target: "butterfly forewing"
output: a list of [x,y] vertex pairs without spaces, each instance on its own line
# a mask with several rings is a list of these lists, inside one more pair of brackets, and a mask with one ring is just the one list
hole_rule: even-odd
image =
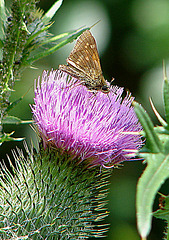
[[101,67],[100,65],[100,61],[97,49],[96,43],[94,38],[91,34],[90,31],[86,30],[78,39],[74,48],[67,59],[67,63],[75,67],[79,70],[80,70],[94,79],[96,78],[97,79],[102,73]]
[[103,87],[105,88],[105,92],[109,92],[109,88],[107,85],[106,81],[103,76],[102,73],[99,56],[96,44],[96,42],[89,30],[87,30],[81,34],[76,43],[74,47],[66,61],[67,61],[68,65],[67,66],[63,65],[59,65],[59,69],[66,72],[71,75],[79,79],[91,90],[102,90],[102,86]]

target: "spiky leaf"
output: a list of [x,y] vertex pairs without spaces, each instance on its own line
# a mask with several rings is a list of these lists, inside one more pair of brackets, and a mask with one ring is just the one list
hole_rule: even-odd
[[152,219],[152,213],[153,203],[156,195],[161,186],[164,182],[169,176],[169,155],[165,155],[160,153],[156,154],[152,154],[144,153],[146,154],[141,154],[146,160],[148,163],[148,165],[139,180],[137,187],[137,199],[136,203],[137,211],[137,220],[138,228],[139,232],[142,237],[146,237],[149,233],[151,229]]
[[145,159],[148,165],[147,166],[138,182],[137,189],[136,203],[137,213],[137,220],[138,230],[142,238],[146,238],[149,233],[151,229],[152,219],[152,213],[153,203],[156,195],[159,189],[164,182],[169,176],[169,135],[167,130],[163,127],[154,127],[152,122],[150,118],[143,108],[137,103],[135,103],[135,111],[144,129],[144,134],[146,137],[146,144],[144,148],[140,153],[140,156]]

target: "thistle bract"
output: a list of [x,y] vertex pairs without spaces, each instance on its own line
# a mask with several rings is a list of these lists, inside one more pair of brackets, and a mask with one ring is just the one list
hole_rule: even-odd
[[123,88],[113,86],[108,94],[108,95],[101,92],[92,93],[76,79],[60,71],[59,70],[48,72],[44,71],[40,81],[40,77],[35,87],[35,103],[32,107],[35,122],[38,128],[39,133],[45,147],[50,146],[57,149],[62,153],[67,153],[73,159],[78,158],[80,162],[85,160],[89,167],[100,165],[106,167],[110,167],[124,161],[134,159],[131,157],[135,157],[137,150],[141,147],[142,143],[141,136],[138,134],[134,134],[141,131],[142,129],[140,124],[131,105],[133,98],[129,95],[122,99]]

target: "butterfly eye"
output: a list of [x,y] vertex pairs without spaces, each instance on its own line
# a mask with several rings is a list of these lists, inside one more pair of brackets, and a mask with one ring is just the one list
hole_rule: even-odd
[[102,86],[101,91],[105,93],[108,93],[110,91],[108,86]]

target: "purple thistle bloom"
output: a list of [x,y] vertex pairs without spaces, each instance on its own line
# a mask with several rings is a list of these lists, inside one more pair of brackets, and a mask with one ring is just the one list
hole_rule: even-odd
[[101,165],[105,167],[110,167],[123,161],[129,160],[136,155],[137,150],[142,146],[141,136],[133,133],[142,131],[141,126],[131,105],[133,98],[128,95],[122,100],[123,89],[116,86],[111,87],[108,95],[99,91],[96,95],[91,92],[76,79],[71,77],[65,73],[56,70],[48,73],[44,71],[42,76],[42,80],[38,79],[37,87],[35,87],[35,97],[32,109],[38,130],[43,141],[44,147],[51,146],[59,150],[63,153],[69,154],[73,159],[77,158],[81,161],[86,161],[88,166],[92,167],[97,165]]

